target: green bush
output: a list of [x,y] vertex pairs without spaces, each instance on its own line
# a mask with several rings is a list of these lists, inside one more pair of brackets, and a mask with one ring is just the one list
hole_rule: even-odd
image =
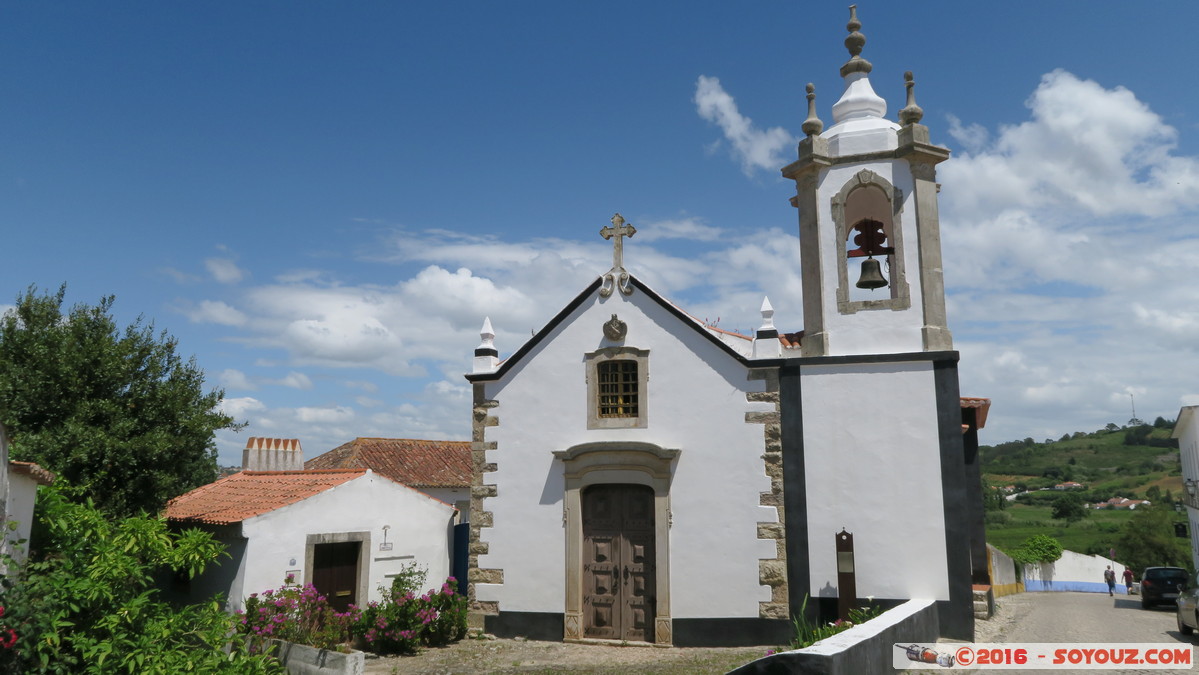
[[1012,519],[1011,514],[1003,511],[988,511],[984,513],[984,523],[988,525],[1008,524]]
[[1063,549],[1060,543],[1051,536],[1040,534],[1028,538],[1016,550],[1011,553],[1011,557],[1017,562],[1023,564],[1031,564],[1055,561],[1061,557]]
[[465,637],[467,630],[467,598],[456,592],[457,581],[452,577],[448,578],[439,590],[430,591],[418,597],[416,593],[424,586],[425,572],[409,564],[393,581],[391,588],[382,589],[383,598],[382,602],[371,602],[361,611],[351,628],[352,632],[364,640],[368,650],[380,654],[415,654],[420,645],[442,646]]
[[810,622],[806,614],[806,606],[810,597],[806,595],[799,611],[794,616],[792,620],[795,636],[788,648],[792,650],[801,649],[879,616],[883,612],[882,608],[873,605],[862,608],[854,608],[849,610],[849,618],[846,622],[840,619],[833,622],[822,625]]
[[279,639],[329,650],[337,650],[351,640],[351,625],[358,619],[359,610],[352,606],[348,612],[337,612],[313,585],[309,584],[302,587],[285,585],[277,590],[267,590],[260,595],[254,592],[247,600],[245,610],[236,613],[238,633],[266,639]]
[[239,641],[229,642],[234,623],[216,601],[178,608],[160,600],[154,581],[161,572],[192,578],[224,552],[223,546],[198,529],[172,534],[162,519],[142,515],[111,521],[90,502],[72,503],[57,489],[42,489],[39,494],[39,521],[45,543],[22,567],[8,560],[10,575],[4,580],[0,598],[7,624],[16,637],[11,649],[0,650],[0,673],[226,673],[230,675],[284,672],[278,662],[266,656],[249,654]]

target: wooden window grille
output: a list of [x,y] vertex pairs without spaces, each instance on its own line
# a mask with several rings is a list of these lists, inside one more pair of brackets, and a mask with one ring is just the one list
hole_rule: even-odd
[[638,390],[639,386],[637,362],[632,360],[613,360],[596,364],[599,388],[599,418],[625,417],[638,417],[639,410]]

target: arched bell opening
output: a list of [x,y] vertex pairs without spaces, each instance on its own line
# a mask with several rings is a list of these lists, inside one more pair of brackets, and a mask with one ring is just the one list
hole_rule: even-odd
[[899,225],[903,198],[901,193],[885,179],[870,170],[862,170],[853,177],[832,200],[832,208],[839,244],[837,259],[839,265],[837,295],[839,312],[846,314],[872,309],[905,309],[910,305],[908,288],[904,275],[902,257],[903,246]]

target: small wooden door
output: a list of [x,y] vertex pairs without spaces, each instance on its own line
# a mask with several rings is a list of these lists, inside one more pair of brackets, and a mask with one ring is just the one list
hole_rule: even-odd
[[324,596],[337,612],[346,612],[349,604],[356,604],[357,577],[361,542],[354,541],[324,544],[316,544],[313,551],[312,584]]
[[584,638],[653,642],[656,590],[654,500],[653,489],[639,485],[596,485],[586,489],[582,497],[584,549],[583,572]]

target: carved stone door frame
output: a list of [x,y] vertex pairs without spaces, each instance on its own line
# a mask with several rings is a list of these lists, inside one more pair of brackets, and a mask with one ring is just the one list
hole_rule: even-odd
[[676,449],[666,449],[651,443],[606,441],[576,445],[566,450],[552,453],[564,466],[564,513],[566,532],[564,641],[583,641],[583,552],[582,491],[586,486],[602,484],[638,484],[650,487],[654,493],[656,585],[656,598],[654,624],[654,644],[672,645],[672,633],[669,573],[669,538],[670,516],[669,489],[672,477],[672,465],[681,452]]

